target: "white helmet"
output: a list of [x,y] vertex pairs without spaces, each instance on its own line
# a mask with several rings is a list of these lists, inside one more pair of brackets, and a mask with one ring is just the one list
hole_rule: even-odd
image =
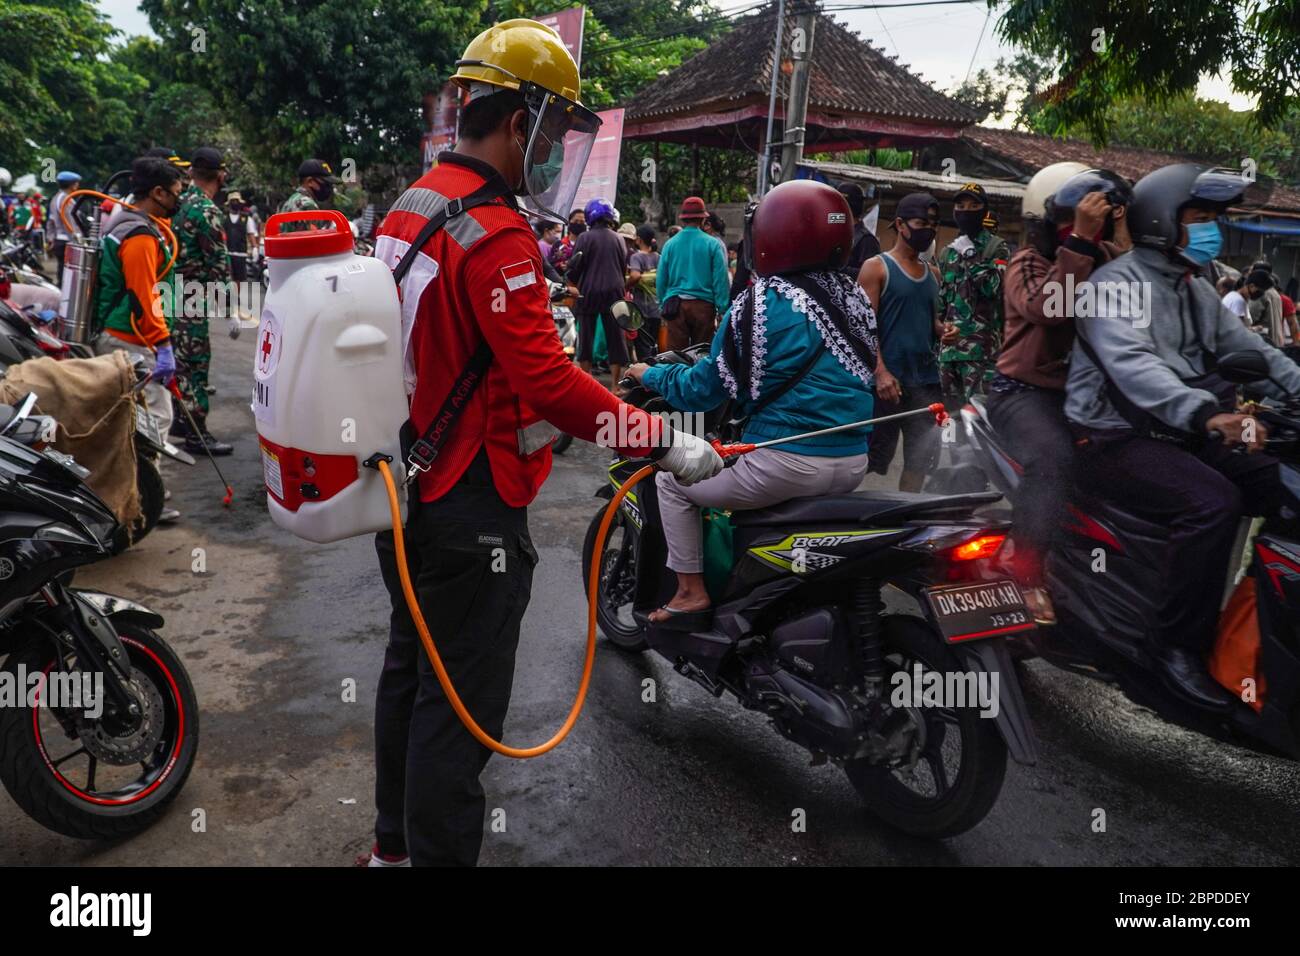
[[1042,168],[1032,177],[1026,186],[1022,199],[1022,218],[1036,218],[1041,220],[1046,218],[1045,204],[1067,180],[1077,174],[1088,170],[1089,166],[1078,162],[1059,162]]
[[0,189],[6,189],[12,184],[12,176],[8,168],[0,167]]

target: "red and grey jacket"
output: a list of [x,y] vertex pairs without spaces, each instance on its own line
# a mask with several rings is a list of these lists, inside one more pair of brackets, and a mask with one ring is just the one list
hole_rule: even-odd
[[[659,442],[660,420],[620,402],[566,357],[554,325],[536,237],[503,182],[503,198],[458,214],[426,242],[401,283],[406,385],[411,401],[411,423],[422,435],[481,342],[486,340],[494,356],[486,376],[461,413],[430,470],[420,476],[420,500],[433,502],[448,492],[462,476],[480,447],[486,447],[496,489],[504,502],[518,508],[531,502],[551,469],[550,443],[535,441],[546,422],[582,440],[646,438],[646,445],[618,447],[623,454],[644,455]],[[403,193],[380,228],[374,255],[393,269],[400,261],[426,222],[454,199],[465,197],[499,175],[489,164],[451,151],[438,156],[438,165]]]

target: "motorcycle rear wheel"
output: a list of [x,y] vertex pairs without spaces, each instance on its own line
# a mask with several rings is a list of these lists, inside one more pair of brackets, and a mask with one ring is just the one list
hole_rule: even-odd
[[143,454],[137,453],[137,484],[142,515],[133,525],[131,531],[131,544],[138,543],[156,526],[165,506],[165,488],[162,476],[155,462]]
[[[926,741],[916,765],[910,772],[860,760],[845,763],[846,773],[868,810],[892,826],[915,836],[940,839],[955,836],[977,825],[992,808],[1002,788],[1008,751],[991,718],[982,718],[977,707],[946,708],[926,706],[912,709],[925,721]],[[883,619],[886,664],[892,673],[903,672],[910,675],[916,662],[926,671],[965,673],[966,669],[942,639],[920,618],[892,614]],[[955,769],[948,764],[954,748],[960,757]],[[926,779],[918,779],[917,771],[924,767]],[[955,742],[957,747],[944,749],[948,742]],[[887,695],[894,684],[887,680]],[[917,791],[933,789],[933,794]]]

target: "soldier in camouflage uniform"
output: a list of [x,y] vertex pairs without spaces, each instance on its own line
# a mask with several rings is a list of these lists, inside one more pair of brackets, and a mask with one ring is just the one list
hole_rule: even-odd
[[996,374],[996,358],[1001,345],[1003,321],[1002,280],[1009,254],[1006,242],[988,229],[988,197],[977,183],[969,183],[958,192],[954,215],[960,234],[943,252],[938,263],[941,276],[940,305],[945,325],[939,352],[941,383],[945,398],[956,405],[966,402],[972,394],[986,395],[988,384]]
[[[176,267],[183,282],[230,283],[231,273],[222,212],[212,199],[222,187],[228,175],[222,154],[214,148],[204,147],[195,151],[191,160],[191,183],[182,195],[179,207],[172,220],[179,245]],[[213,438],[205,425],[209,409],[208,378],[211,355],[206,296],[196,300],[182,287],[182,314],[174,316],[172,336],[178,362],[178,383],[185,407],[200,432],[194,434],[184,413],[178,408],[175,420],[178,431],[184,432],[186,449],[201,454],[205,443],[212,454],[231,454],[232,447]]]
[[[333,196],[335,185],[341,181],[333,172],[329,164],[317,159],[308,159],[301,164],[298,170],[299,186],[280,207],[279,213],[307,210],[317,210]],[[311,224],[299,223],[289,223],[281,226],[281,232],[297,231],[312,228]]]

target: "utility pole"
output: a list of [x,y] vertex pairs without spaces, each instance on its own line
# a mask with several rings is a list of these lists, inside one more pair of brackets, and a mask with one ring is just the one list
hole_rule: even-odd
[[803,0],[797,10],[791,38],[791,54],[793,65],[783,138],[783,147],[781,155],[781,178],[783,182],[795,178],[797,164],[803,157],[806,128],[806,121],[817,7],[811,0]]
[[785,7],[784,0],[777,0],[775,41],[772,64],[767,125],[759,161],[757,193],[760,198],[766,193],[769,185],[769,173],[773,156],[773,134],[775,107],[780,73]]

